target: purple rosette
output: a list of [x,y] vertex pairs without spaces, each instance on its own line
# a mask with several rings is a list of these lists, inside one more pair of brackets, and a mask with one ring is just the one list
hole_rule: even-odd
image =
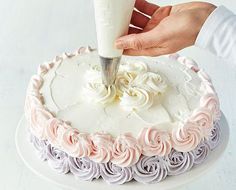
[[96,163],[87,158],[86,157],[82,158],[69,157],[69,165],[71,173],[73,173],[75,177],[81,179],[85,181],[91,181],[94,179],[98,179],[100,176],[100,169],[99,164]]
[[48,142],[45,140],[40,140],[36,137],[34,135],[30,134],[30,141],[33,145],[35,149],[37,152],[39,158],[41,159],[39,160],[46,161],[48,160],[47,154],[47,150]]
[[214,126],[214,127],[211,131],[211,135],[207,141],[209,143],[210,147],[211,150],[215,149],[219,143],[220,137],[221,137],[221,133],[220,124],[217,122]]
[[203,141],[191,152],[194,154],[194,164],[198,165],[205,161],[206,159],[209,154],[211,150],[210,149],[210,145],[207,143],[209,142]]
[[138,163],[133,166],[134,174],[134,179],[139,182],[146,184],[157,183],[166,178],[168,173],[167,164],[165,160],[161,157],[157,156],[147,157],[149,156],[143,156],[143,154],[138,162]]
[[47,147],[47,152],[48,162],[49,166],[55,170],[59,173],[64,174],[68,173],[70,171],[69,166],[69,162],[68,155],[64,152],[60,150],[57,148],[53,147],[49,144]]
[[100,164],[101,171],[101,175],[102,177],[107,183],[112,184],[123,184],[132,180],[133,178],[133,172],[132,167],[123,167],[123,168],[111,163],[112,162],[107,162],[109,163]]
[[167,159],[168,175],[178,175],[190,170],[193,167],[194,163],[194,154],[191,152],[177,152],[176,150],[172,149],[170,153],[166,158]]

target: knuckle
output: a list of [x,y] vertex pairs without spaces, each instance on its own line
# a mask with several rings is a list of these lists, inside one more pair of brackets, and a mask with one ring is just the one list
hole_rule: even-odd
[[139,35],[133,34],[132,37],[132,42],[131,40],[132,45],[130,45],[134,48],[132,49],[141,50],[143,49],[143,45],[141,39],[137,36]]

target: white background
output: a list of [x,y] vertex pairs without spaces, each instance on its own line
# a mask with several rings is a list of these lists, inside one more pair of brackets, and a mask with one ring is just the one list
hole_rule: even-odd
[[[0,0],[0,126],[1,130],[0,135],[0,190],[31,190],[29,189],[39,190],[44,189],[57,190],[61,188],[39,178],[26,168],[23,163],[17,155],[14,140],[14,134],[17,123],[23,113],[24,98],[27,85],[31,75],[35,73],[38,65],[44,61],[52,59],[55,56],[65,51],[70,52],[81,46],[87,45],[96,46],[95,30],[93,12],[92,0]],[[225,154],[221,160],[213,170],[204,175],[204,176],[180,189],[187,190],[203,189],[216,190],[226,188],[230,190],[236,189],[236,102],[236,63],[227,63],[202,50],[193,47],[184,50],[182,54],[192,57],[211,75],[221,102],[221,107],[227,118],[231,129],[231,136],[229,145]],[[236,0],[212,0],[211,2],[218,5],[223,4],[236,13]],[[173,1],[165,0],[159,0],[161,5],[185,2],[177,0]]]

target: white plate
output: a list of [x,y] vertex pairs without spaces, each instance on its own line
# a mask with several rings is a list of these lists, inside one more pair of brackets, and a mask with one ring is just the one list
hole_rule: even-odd
[[[60,186],[71,189],[89,189],[104,190],[108,190],[112,187],[113,190],[140,190],[145,188],[145,185],[136,182],[132,182],[122,185],[109,185],[101,179],[102,180],[95,180],[91,182],[82,181],[74,178],[73,174],[61,175],[63,174],[58,174],[48,166],[47,162],[39,160],[35,152],[33,145],[30,144],[26,125],[26,121],[23,116],[18,125],[15,136],[16,145],[18,153],[26,166],[39,176],[45,179],[55,183]],[[156,184],[148,185],[148,189],[151,190],[161,189],[164,190],[168,189],[172,189],[190,182],[203,174],[209,170],[219,159],[222,155],[227,146],[229,138],[229,127],[226,118],[222,113],[222,118],[220,124],[222,133],[220,143],[218,147],[214,151],[210,153],[207,160],[202,164],[198,166],[183,174],[176,176],[168,177],[163,181]]]

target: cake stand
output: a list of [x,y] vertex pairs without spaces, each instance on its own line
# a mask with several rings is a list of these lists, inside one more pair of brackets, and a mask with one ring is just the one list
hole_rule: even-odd
[[[29,141],[25,117],[23,116],[19,122],[16,130],[15,139],[17,150],[19,155],[27,167],[31,170],[37,175],[62,187],[69,189],[87,189],[106,190],[110,190],[111,187],[114,190],[141,190],[148,186],[136,182],[130,182],[123,185],[109,185],[101,179],[90,182],[83,181],[75,178],[72,174],[62,175],[64,174],[58,174],[48,166],[47,162],[44,162],[39,159],[36,154],[33,145]],[[205,162],[185,173],[177,176],[172,176],[167,178],[160,183],[148,185],[149,190],[163,189],[162,190],[172,189],[190,182],[200,176],[209,171],[216,163],[223,154],[227,146],[229,138],[229,127],[226,118],[222,112],[222,118],[220,122],[221,130],[222,132],[220,142],[217,148],[213,151],[209,155]]]

